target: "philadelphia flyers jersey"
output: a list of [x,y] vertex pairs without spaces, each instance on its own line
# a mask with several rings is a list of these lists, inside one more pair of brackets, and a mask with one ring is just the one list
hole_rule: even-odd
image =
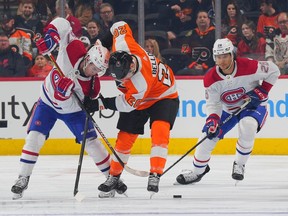
[[265,36],[266,39],[273,31],[274,31],[279,27],[277,22],[277,18],[278,14],[276,13],[270,16],[264,15],[265,14],[260,15],[258,20],[257,27],[257,32],[258,32]]
[[129,112],[135,109],[142,110],[151,106],[158,101],[164,99],[173,99],[178,97],[178,93],[176,87],[175,78],[172,69],[167,65],[163,63],[153,55],[145,51],[133,38],[132,31],[126,22],[121,21],[113,24],[110,30],[113,36],[113,40],[112,51],[125,51],[135,56],[137,59],[139,67],[135,74],[131,78],[124,81],[118,85],[118,89],[125,94],[116,97],[116,106],[118,111],[123,112]]
[[[277,66],[273,62],[269,61],[258,61],[246,58],[237,58],[235,61],[235,66],[234,70],[231,75],[225,75],[221,73],[218,66],[213,67],[205,76],[204,78],[205,96],[207,101],[206,108],[207,115],[214,113],[221,117],[222,110],[231,113],[238,109],[244,102],[244,98],[245,94],[261,84],[269,91],[276,82],[280,74]],[[262,106],[263,105],[268,102],[263,102]]]
[[214,26],[210,26],[205,32],[201,32],[198,27],[188,32],[182,42],[181,52],[185,54],[191,55],[191,62],[195,62],[199,64],[203,64],[202,63],[206,64],[209,68],[214,66],[215,64],[213,59],[213,55],[212,51],[215,40],[215,28]]

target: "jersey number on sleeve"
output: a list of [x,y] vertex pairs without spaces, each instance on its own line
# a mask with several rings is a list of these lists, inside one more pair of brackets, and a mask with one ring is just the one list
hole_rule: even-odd
[[165,85],[169,87],[171,86],[170,72],[168,68],[166,68],[164,64],[160,62],[158,66],[159,66],[159,70],[158,77],[159,81],[163,83]]

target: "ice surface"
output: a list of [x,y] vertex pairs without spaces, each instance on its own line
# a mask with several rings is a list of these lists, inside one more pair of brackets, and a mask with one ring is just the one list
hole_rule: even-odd
[[[73,196],[73,192],[78,160],[78,156],[40,156],[30,179],[29,187],[26,191],[23,198],[19,200],[12,200],[10,189],[17,177],[19,157],[11,156],[0,156],[0,215],[202,215],[270,215],[288,215],[288,156],[251,156],[246,166],[245,178],[235,186],[235,182],[231,177],[231,173],[234,156],[230,155],[213,155],[209,163],[211,170],[200,182],[193,185],[173,185],[176,177],[183,169],[189,169],[192,162],[192,156],[187,156],[161,178],[159,193],[155,194],[153,198],[149,199],[150,193],[146,190],[147,184],[147,178],[134,176],[124,171],[122,177],[128,187],[127,196],[119,195],[111,199],[98,199],[98,185],[104,182],[105,178],[98,170],[88,156],[84,156],[81,176],[79,186],[79,192],[86,197],[79,203]],[[149,156],[138,156],[132,155],[128,164],[131,168],[149,171]],[[175,162],[181,156],[168,156],[166,168]],[[182,195],[182,198],[175,199],[172,195]]]

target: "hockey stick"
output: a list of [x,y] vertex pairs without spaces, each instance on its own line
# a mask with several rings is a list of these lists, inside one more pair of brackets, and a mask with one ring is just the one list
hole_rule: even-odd
[[[173,167],[177,164],[192,151],[203,142],[208,138],[208,135],[207,135],[203,138],[196,144],[191,148],[181,157],[169,167],[162,173],[161,177],[166,173]],[[239,114],[247,105],[251,100],[250,98],[246,100],[244,104],[240,106],[238,110],[228,116],[219,126],[221,129],[221,125],[222,126],[228,122],[231,118]]]
[[81,171],[83,159],[84,153],[86,142],[88,128],[89,118],[90,117],[86,116],[84,130],[83,138],[81,147],[81,151],[80,152],[78,165],[76,177],[75,181],[74,190],[74,196],[76,200],[80,202],[84,199],[84,195],[78,193],[78,189],[80,178]]
[[[86,115],[92,122],[94,126],[101,136],[105,142],[105,143],[114,155],[118,161],[125,170],[131,174],[142,177],[146,177],[149,176],[150,172],[137,170],[131,168],[124,163],[116,152],[115,150],[106,137],[98,125],[88,111],[87,111],[78,95],[73,91],[72,92],[73,96],[76,98],[78,103],[81,108],[86,114]],[[54,57],[50,52],[48,55],[51,60],[59,72],[62,76],[66,76],[64,74],[57,63]]]

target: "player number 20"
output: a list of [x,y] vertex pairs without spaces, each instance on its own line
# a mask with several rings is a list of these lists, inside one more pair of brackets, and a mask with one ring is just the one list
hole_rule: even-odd
[[171,86],[170,72],[168,68],[164,67],[166,66],[160,62],[158,66],[159,66],[159,70],[158,77],[159,81],[161,81],[164,85],[169,86]]

